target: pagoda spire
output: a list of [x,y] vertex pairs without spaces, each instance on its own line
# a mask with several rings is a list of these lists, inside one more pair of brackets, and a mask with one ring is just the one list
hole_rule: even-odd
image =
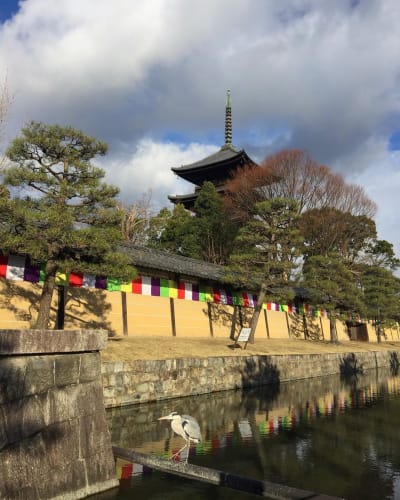
[[230,95],[230,91],[228,88],[227,93],[226,107],[225,120],[225,146],[231,146],[232,144],[232,121],[231,110]]

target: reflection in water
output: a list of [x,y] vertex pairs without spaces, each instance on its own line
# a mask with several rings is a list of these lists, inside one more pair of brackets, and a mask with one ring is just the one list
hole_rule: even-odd
[[[154,453],[168,458],[181,447],[180,438],[173,435],[170,426],[157,421],[158,417],[174,411],[195,416],[202,430],[203,441],[190,449],[189,462],[247,476],[352,499],[400,499],[400,441],[398,432],[400,399],[400,378],[380,370],[354,375],[350,378],[332,377],[310,379],[272,386],[266,386],[248,391],[232,391],[109,410],[107,415],[114,444],[146,453]],[[123,498],[123,489],[134,490],[136,498],[157,498],[226,498],[222,488],[211,493],[209,487],[147,470],[137,465],[125,464],[119,462],[117,466],[122,488],[115,498]],[[235,492],[235,498],[253,498],[251,496]]]

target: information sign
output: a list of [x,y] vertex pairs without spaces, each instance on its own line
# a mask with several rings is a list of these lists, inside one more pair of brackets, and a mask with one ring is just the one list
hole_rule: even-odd
[[238,347],[239,347],[238,341],[239,342],[245,342],[244,350],[245,349],[246,349],[250,334],[251,330],[251,328],[242,328],[236,340],[235,346]]

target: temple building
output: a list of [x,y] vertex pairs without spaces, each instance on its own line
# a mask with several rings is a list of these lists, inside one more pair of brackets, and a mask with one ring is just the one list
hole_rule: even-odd
[[246,165],[257,165],[248,155],[244,149],[237,149],[232,143],[232,121],[230,97],[230,92],[228,89],[227,96],[225,118],[225,144],[215,153],[205,158],[190,164],[177,167],[172,167],[172,171],[181,178],[193,184],[196,187],[193,193],[181,195],[169,195],[168,197],[171,202],[175,204],[183,204],[186,209],[192,210],[197,197],[202,185],[205,181],[209,181],[213,183],[219,193],[223,194],[224,190],[225,184],[232,176],[237,169]]

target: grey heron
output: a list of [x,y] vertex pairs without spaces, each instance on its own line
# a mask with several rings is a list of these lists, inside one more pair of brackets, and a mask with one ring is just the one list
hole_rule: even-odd
[[185,440],[185,444],[179,451],[172,455],[172,459],[176,457],[179,453],[187,447],[190,449],[190,442],[199,443],[202,439],[200,427],[197,421],[194,417],[187,415],[181,415],[174,411],[168,415],[158,418],[158,420],[169,420],[171,423],[171,427],[174,432],[179,435]]

